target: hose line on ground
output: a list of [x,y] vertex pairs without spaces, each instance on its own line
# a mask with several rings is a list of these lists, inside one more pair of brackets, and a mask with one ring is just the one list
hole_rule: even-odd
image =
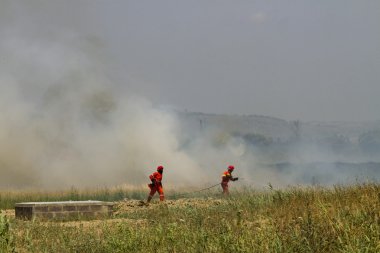
[[176,197],[181,196],[185,196],[187,195],[196,193],[210,189],[219,185],[221,184],[219,183],[217,183],[217,184],[210,186],[206,188],[201,189],[196,191],[189,192],[176,195],[175,195]]

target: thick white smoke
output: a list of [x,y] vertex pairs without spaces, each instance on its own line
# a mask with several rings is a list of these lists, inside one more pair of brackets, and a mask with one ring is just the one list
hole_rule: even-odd
[[[106,59],[102,54],[102,48],[99,40],[75,29],[70,29],[66,24],[53,18],[51,12],[48,16],[53,22],[44,24],[38,21],[35,25],[22,22],[35,20],[43,7],[46,12],[57,11],[58,7],[43,1],[38,1],[34,4],[3,2],[1,7],[27,16],[16,20],[11,16],[2,16],[0,30],[3,35],[0,44],[0,111],[0,169],[1,173],[0,186],[13,188],[26,187],[53,188],[115,185],[124,183],[137,185],[146,182],[146,177],[160,163],[169,169],[167,181],[181,178],[186,181],[186,171],[196,172],[199,168],[185,153],[178,150],[176,121],[170,113],[156,109],[148,101],[127,93],[120,93],[107,75]],[[43,15],[42,20],[47,17]]]
[[[47,187],[82,186],[94,186],[127,183],[142,183],[148,173],[158,164],[163,164],[169,168],[176,168],[169,175],[181,175],[180,171],[196,171],[198,168],[185,153],[178,151],[176,122],[172,115],[162,110],[154,109],[148,101],[135,97],[131,94],[118,94],[117,90],[109,81],[101,70],[95,67],[90,57],[77,48],[67,46],[56,41],[49,43],[36,40],[28,43],[12,38],[12,40],[2,40],[1,53],[8,55],[7,65],[1,68],[0,145],[1,186]],[[181,164],[180,169],[176,164]]]
[[[229,163],[239,163],[242,152],[241,144],[228,140],[217,147],[211,142],[219,142],[218,132],[199,135],[191,133],[181,127],[175,113],[157,108],[145,99],[128,93],[127,84],[114,83],[110,70],[111,62],[105,52],[106,38],[93,34],[86,24],[95,19],[90,12],[91,4],[77,4],[73,9],[63,4],[46,1],[22,2],[5,1],[1,3],[0,31],[3,36],[0,42],[0,125],[0,188],[43,188],[94,187],[126,184],[139,185],[146,184],[148,175],[160,164],[165,166],[165,181],[170,185],[191,185],[195,186],[219,181],[220,173]],[[190,137],[191,146],[184,147],[182,141]],[[70,13],[70,18],[63,18],[62,12]]]

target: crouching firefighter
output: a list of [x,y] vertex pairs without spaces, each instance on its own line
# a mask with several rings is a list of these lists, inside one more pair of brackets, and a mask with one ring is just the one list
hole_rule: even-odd
[[237,181],[238,179],[238,177],[234,177],[233,178],[232,173],[234,169],[234,167],[233,165],[229,165],[228,168],[229,169],[222,174],[222,179],[221,186],[223,190],[223,194],[225,195],[229,195],[229,193],[228,184],[230,180],[233,181]]
[[162,185],[163,169],[165,169],[161,165],[157,167],[157,171],[150,175],[149,177],[152,183],[148,184],[150,191],[147,201],[147,203],[149,203],[153,197],[156,192],[158,192],[160,197],[160,201],[164,201],[164,193]]

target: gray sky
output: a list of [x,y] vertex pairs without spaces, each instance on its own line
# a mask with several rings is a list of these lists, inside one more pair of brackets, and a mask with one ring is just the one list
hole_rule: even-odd
[[33,26],[33,22],[43,24],[59,33],[63,23],[66,32],[71,29],[98,38],[110,59],[108,73],[117,84],[127,92],[142,95],[157,105],[167,105],[180,109],[210,113],[253,114],[273,116],[291,120],[334,120],[355,121],[380,119],[380,1],[335,0],[307,1],[187,0],[150,0],[45,1],[35,0],[39,7],[20,11],[17,7],[9,15],[9,20],[16,22],[18,18],[26,21],[27,26]]

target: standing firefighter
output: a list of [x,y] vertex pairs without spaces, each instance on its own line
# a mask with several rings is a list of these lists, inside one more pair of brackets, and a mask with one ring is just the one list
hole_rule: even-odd
[[157,171],[150,175],[149,177],[151,181],[151,184],[148,184],[150,191],[147,201],[147,203],[149,203],[156,192],[158,192],[160,197],[160,201],[163,201],[164,199],[164,193],[162,185],[163,169],[165,169],[161,165],[157,167]]
[[225,195],[229,195],[228,184],[230,180],[233,181],[237,181],[238,179],[238,177],[235,177],[235,179],[232,175],[233,169],[234,171],[234,167],[233,165],[229,165],[228,168],[228,170],[223,173],[222,176],[222,180],[221,185],[223,190],[223,194]]

